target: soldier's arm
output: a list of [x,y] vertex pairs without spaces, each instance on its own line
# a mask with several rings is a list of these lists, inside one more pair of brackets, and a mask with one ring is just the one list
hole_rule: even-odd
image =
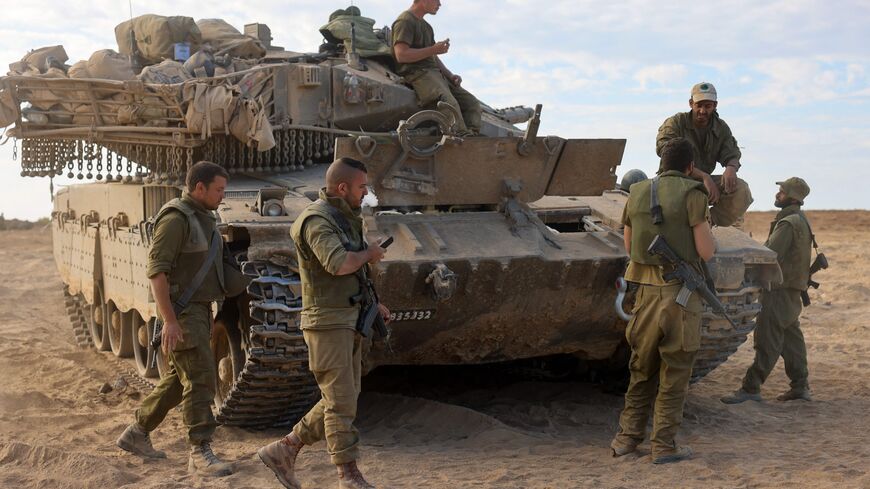
[[621,221],[624,227],[623,232],[624,246],[627,254],[631,255],[631,240],[632,234],[630,217],[628,211],[629,208],[630,196],[624,207],[622,216]]
[[[449,49],[449,43],[445,41],[436,42],[433,46],[422,48],[413,48],[407,43],[399,41],[395,43],[393,47],[395,55],[396,61],[403,64],[408,64],[417,62],[430,57],[435,56],[437,61],[437,55],[447,53]],[[443,66],[439,59],[438,61],[439,65]]]
[[775,252],[781,257],[785,255],[791,247],[793,242],[793,233],[792,224],[786,220],[779,220],[765,243],[766,246]]
[[178,342],[183,340],[183,335],[171,302],[168,274],[180,253],[188,234],[186,218],[181,212],[171,212],[157,221],[154,231],[148,261],[147,274],[150,281],[153,296],[164,325],[162,333],[162,347],[165,353],[173,350]]
[[675,115],[665,120],[659,128],[656,139],[656,154],[661,157],[661,152],[664,146],[668,141],[681,136],[678,125],[677,118]]
[[721,163],[724,167],[734,167],[736,171],[740,166],[740,161],[742,154],[738,146],[738,144],[731,131],[729,126],[723,121],[719,119],[722,125],[722,142],[717,157],[717,161]]
[[689,224],[692,228],[695,247],[700,257],[705,261],[709,261],[715,253],[716,245],[709,223],[709,208],[707,205],[707,197],[699,190],[692,190],[687,196],[687,207]]
[[306,242],[314,255],[328,273],[338,276],[347,275],[354,273],[367,263],[375,263],[383,257],[383,250],[377,246],[356,252],[347,251],[342,243],[337,230],[327,221],[321,217],[316,216],[308,219],[304,224],[303,233]]

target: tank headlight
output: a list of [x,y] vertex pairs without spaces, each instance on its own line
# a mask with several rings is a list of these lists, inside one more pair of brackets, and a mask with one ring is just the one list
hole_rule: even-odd
[[274,217],[281,216],[285,215],[285,209],[282,201],[275,199],[271,199],[262,204],[262,216]]

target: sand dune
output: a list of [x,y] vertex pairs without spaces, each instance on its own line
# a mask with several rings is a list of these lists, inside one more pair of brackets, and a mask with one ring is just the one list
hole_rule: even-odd
[[[725,364],[691,389],[680,439],[694,447],[695,459],[670,466],[652,466],[646,443],[637,454],[613,460],[606,445],[615,430],[622,399],[592,383],[513,381],[491,369],[489,381],[451,370],[438,379],[412,373],[376,373],[365,380],[358,423],[363,439],[362,469],[381,488],[655,488],[662,487],[739,488],[775,487],[870,488],[867,414],[870,410],[870,342],[868,253],[870,211],[810,212],[815,231],[832,268],[816,276],[823,288],[810,294],[814,304],[802,314],[815,402],[780,403],[771,399],[788,385],[780,364],[762,390],[767,402],[725,406],[717,399],[736,388],[753,355],[750,341]],[[186,449],[180,415],[174,411],[153,436],[156,447],[168,451],[168,460],[145,461],[114,448],[114,440],[128,422],[142,395],[131,386],[99,395],[100,385],[118,378],[108,355],[76,349],[63,307],[61,285],[54,268],[49,232],[43,230],[0,232],[0,473],[0,487],[71,488],[277,488],[281,486],[253,455],[258,447],[284,434],[278,430],[266,433],[219,427],[214,445],[219,455],[235,462],[237,473],[225,479],[204,479],[186,474]],[[305,449],[300,457],[300,477],[307,488],[335,487],[335,476],[322,443]],[[762,241],[773,213],[750,213],[746,228]]]

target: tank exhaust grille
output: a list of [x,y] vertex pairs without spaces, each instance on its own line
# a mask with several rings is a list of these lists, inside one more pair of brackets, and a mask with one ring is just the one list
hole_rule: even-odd
[[321,71],[319,65],[299,65],[298,69],[300,70],[300,81],[299,85],[303,87],[316,87],[321,85]]

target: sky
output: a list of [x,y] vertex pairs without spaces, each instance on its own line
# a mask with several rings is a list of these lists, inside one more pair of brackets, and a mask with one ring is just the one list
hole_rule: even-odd
[[[666,117],[687,110],[691,86],[703,80],[715,84],[719,95],[719,114],[730,126],[744,155],[739,176],[748,182],[755,198],[752,210],[772,210],[777,181],[796,175],[806,179],[812,190],[804,206],[809,209],[866,209],[870,164],[870,0],[832,0],[624,1],[560,0],[444,1],[437,15],[428,17],[438,40],[450,38],[450,51],[441,57],[447,66],[464,77],[463,86],[492,107],[544,104],[540,134],[569,138],[626,138],[626,150],[618,176],[635,167],[651,175],[659,165],[654,143],[657,130]],[[50,1],[34,0],[5,5],[0,22],[0,64],[16,62],[31,48],[63,44],[73,63],[104,47],[117,49],[113,27],[130,16],[129,0]],[[322,39],[318,31],[332,11],[351,3],[322,0],[262,0],[253,2],[133,0],[133,14],[185,15],[195,18],[221,18],[241,29],[248,22],[268,23],[276,44],[295,51],[316,51]],[[0,210],[6,217],[32,219],[51,214],[48,178],[20,178],[10,139],[0,150]],[[376,26],[389,25],[412,1],[355,0],[363,15],[376,19]]]

